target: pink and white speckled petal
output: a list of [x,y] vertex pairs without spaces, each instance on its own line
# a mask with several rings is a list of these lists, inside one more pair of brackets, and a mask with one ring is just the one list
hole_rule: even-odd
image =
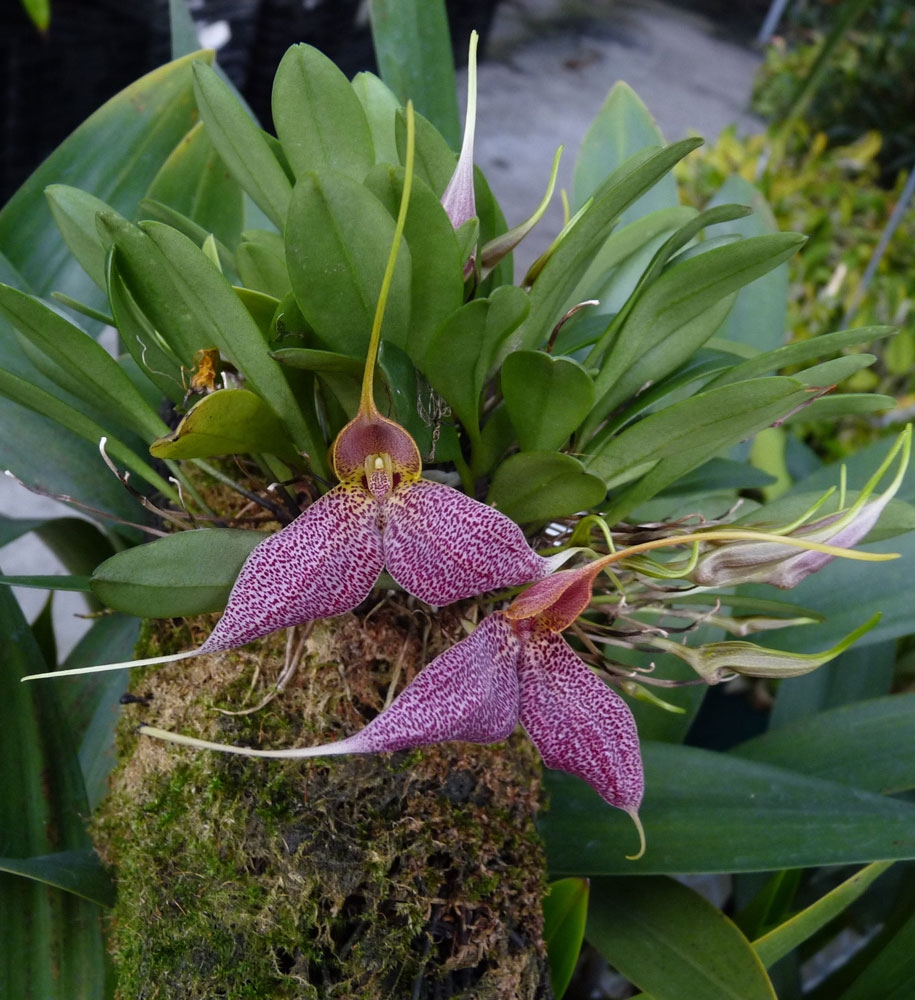
[[384,502],[384,547],[386,568],[392,577],[409,593],[430,604],[443,605],[501,587],[515,586],[545,577],[551,571],[551,563],[530,548],[520,527],[504,514],[445,485],[420,479],[400,486]]
[[503,740],[511,734],[518,722],[518,685],[516,667],[521,651],[521,644],[510,624],[500,613],[494,613],[483,620],[470,636],[451,647],[426,666],[389,707],[358,733],[346,740],[351,752],[371,752],[390,751],[448,741],[461,741],[485,744]]
[[543,758],[545,765],[583,778],[610,804],[634,814],[641,801],[644,783],[637,730],[631,712],[621,697],[592,673],[559,635],[535,626],[523,644],[523,652],[519,662],[520,712],[522,724]]
[[381,571],[383,560],[378,501],[364,490],[340,485],[312,504],[293,522],[255,547],[246,561],[231,592],[225,613],[198,652],[205,653],[234,648],[283,628],[350,611],[369,595]]

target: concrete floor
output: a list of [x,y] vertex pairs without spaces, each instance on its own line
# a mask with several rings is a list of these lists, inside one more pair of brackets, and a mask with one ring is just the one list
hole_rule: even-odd
[[[712,139],[727,125],[735,121],[743,132],[761,127],[746,111],[752,79],[761,57],[755,52],[720,35],[715,24],[670,5],[644,0],[502,0],[479,74],[479,110],[476,134],[476,161],[485,172],[511,226],[526,218],[542,198],[556,146],[563,144],[566,150],[558,185],[569,188],[576,149],[614,82],[625,79],[646,103],[668,142],[694,132]],[[0,551],[0,565],[5,574],[44,574],[64,571],[50,552],[35,537],[27,536]],[[6,477],[0,476],[0,514],[16,517],[40,517],[74,513],[57,504],[28,493]],[[66,653],[88,625],[76,616],[86,608],[79,594],[58,593],[55,598],[55,619],[61,651]],[[518,275],[546,247],[562,225],[558,196],[543,222],[516,253]],[[17,596],[30,620],[37,614],[47,597],[43,591],[16,589]]]

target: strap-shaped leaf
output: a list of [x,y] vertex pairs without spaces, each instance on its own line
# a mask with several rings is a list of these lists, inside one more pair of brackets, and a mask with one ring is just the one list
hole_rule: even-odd
[[196,62],[194,66],[194,95],[208,136],[230,173],[279,230],[283,229],[292,186],[259,127],[214,70],[204,63]]
[[543,936],[549,962],[551,984],[557,1000],[561,999],[572,977],[582,946],[588,909],[589,893],[589,880],[582,878],[568,878],[551,882],[543,902],[544,922]]

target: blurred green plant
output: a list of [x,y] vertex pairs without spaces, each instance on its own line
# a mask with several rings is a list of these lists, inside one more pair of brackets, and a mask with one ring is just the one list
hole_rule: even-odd
[[[121,616],[97,620],[69,667],[129,656],[139,617],[191,615],[221,608],[259,532],[239,529],[287,523],[328,487],[327,446],[358,409],[362,366],[403,185],[404,103],[428,53],[404,24],[378,19],[375,44],[415,70],[384,81],[363,73],[351,83],[316,49],[294,46],[276,71],[273,137],[253,121],[201,52],[180,57],[111,100],[46,161],[0,214],[0,418],[17,432],[0,440],[0,462],[35,490],[74,501],[92,519],[78,545],[52,522],[0,520],[0,543],[42,529],[69,561],[57,586],[86,588]],[[759,506],[745,497],[771,486],[744,442],[775,424],[786,441],[799,421],[886,410],[894,400],[861,392],[823,395],[832,385],[863,374],[875,358],[858,351],[894,332],[884,324],[808,337],[784,347],[789,263],[804,238],[778,231],[763,197],[723,153],[689,182],[700,204],[717,168],[724,183],[704,210],[681,204],[671,171],[699,142],[664,144],[646,109],[628,87],[617,85],[596,117],[577,157],[570,221],[520,284],[513,283],[510,230],[481,173],[475,173],[475,216],[455,229],[441,201],[458,159],[439,129],[452,128],[450,94],[430,95],[443,120],[418,119],[416,176],[384,324],[374,402],[418,441],[425,468],[514,517],[543,548],[583,546],[604,553],[621,542],[651,550],[745,500],[751,522],[788,533],[804,522],[859,509],[855,491],[829,492],[833,470],[786,471],[779,501]],[[548,902],[548,945],[557,992],[570,980],[592,878],[585,937],[655,1000],[775,997],[798,995],[801,956],[817,952],[868,904],[868,927],[885,926],[863,955],[845,962],[820,989],[847,1000],[913,972],[911,859],[915,857],[915,719],[911,694],[894,693],[894,642],[911,631],[914,474],[905,470],[906,437],[895,452],[894,496],[870,540],[876,553],[900,550],[903,561],[835,565],[802,581],[788,605],[754,582],[718,593],[685,584],[704,553],[619,562],[570,638],[583,659],[614,676],[639,722],[648,788],[643,815],[650,848],[637,863],[624,860],[625,822],[573,777],[549,775],[551,807],[540,823],[552,877],[572,878]],[[0,757],[9,848],[3,878],[12,934],[0,992],[19,995],[38,982],[45,998],[111,995],[97,911],[71,915],[74,895],[97,907],[111,894],[79,820],[101,797],[119,687],[95,675],[76,693],[17,682],[53,650],[44,618],[30,628],[4,591],[5,708],[16,751]],[[652,641],[676,634],[703,651],[749,646],[720,639],[760,632],[752,663],[788,662],[778,651],[835,653],[874,619],[859,645],[801,679],[740,681],[771,704],[769,731],[720,752],[701,734],[730,716],[740,697],[715,704],[685,664]],[[730,873],[735,884],[735,920],[669,877],[682,871]],[[811,270],[830,254],[835,222],[824,198],[804,209],[802,187],[769,195],[819,218]],[[890,443],[880,442],[848,462],[853,485],[884,468]],[[904,860],[872,890],[881,865],[824,885],[824,867]],[[854,214],[859,203],[836,162],[828,167],[842,211]],[[120,333],[116,358],[94,339],[107,322]],[[799,962],[777,976],[766,969],[789,954]]]

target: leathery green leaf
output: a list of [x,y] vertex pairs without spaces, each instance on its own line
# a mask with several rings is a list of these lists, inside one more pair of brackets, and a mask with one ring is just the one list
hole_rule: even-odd
[[876,954],[845,991],[841,993],[839,1000],[872,1000],[878,996],[882,1000],[908,1000],[915,988],[915,912],[910,912],[909,916],[888,938]]
[[863,868],[812,904],[755,940],[752,945],[765,966],[769,967],[807,940],[845,910],[870,887],[873,882],[891,866],[894,862],[883,861],[873,863]]
[[163,433],[165,424],[152,409],[117,362],[90,336],[39,300],[6,285],[0,284],[0,314],[9,320],[19,331],[60,369],[64,383],[61,387],[71,392],[84,402],[100,410],[148,441]]
[[730,752],[745,759],[792,768],[803,773],[883,794],[895,794],[915,788],[915,694],[899,694],[842,706],[810,715],[790,725],[783,726],[741,744]]
[[292,186],[259,127],[214,70],[204,63],[198,62],[193,65],[195,97],[207,135],[229,171],[256,204],[281,231],[284,225]]
[[98,856],[93,849],[58,852],[24,859],[0,858],[0,870],[34,880],[66,891],[90,901],[105,906],[114,905],[115,889],[110,877],[102,866]]
[[93,592],[107,607],[140,617],[180,617],[222,610],[244,561],[255,545],[265,537],[262,533],[235,529],[198,529],[177,533],[118,553],[98,566],[92,577],[91,586]]
[[[88,809],[75,749],[53,685],[22,685],[19,678],[37,669],[47,669],[24,617],[10,591],[0,587],[0,632],[5,638],[0,674],[4,694],[0,701],[0,726],[4,735],[4,752],[0,757],[0,779],[4,792],[0,799],[0,827],[3,831],[4,854],[14,866],[42,866],[43,857],[60,852],[89,852],[92,848],[82,820]],[[10,960],[0,963],[0,990],[4,996],[65,1000],[77,997],[105,997],[107,963],[98,906],[70,893],[19,874],[0,873],[0,922],[4,929],[4,950]]]
[[[677,334],[688,324],[754,279],[772,269],[792,255],[805,239],[795,234],[783,233],[745,239],[674,263],[642,292],[618,333],[613,345],[601,362],[601,371],[595,380],[599,402],[588,424],[593,425],[648,381],[656,382],[687,360],[704,341]],[[708,339],[724,319],[723,314],[716,325],[699,332]]]
[[50,184],[45,192],[50,211],[63,239],[70,251],[99,289],[106,290],[107,251],[99,235],[95,220],[99,211],[114,212],[112,208],[100,199],[89,193],[65,184]]
[[[213,52],[200,52],[168,64],[141,78],[103,105],[49,156],[0,212],[0,246],[36,294],[44,294],[54,289],[82,301],[89,301],[84,271],[60,237],[43,194],[46,187],[65,177],[72,187],[86,189],[126,217],[131,215],[164,160],[193,125],[196,115],[192,94],[191,66],[194,61],[212,61]],[[121,149],[121,156],[100,158],[99,150]],[[89,305],[103,303],[101,296]]]
[[18,575],[12,576],[0,575],[0,584],[7,586],[78,592],[89,592],[89,577],[81,575],[60,575]]
[[594,878],[585,936],[620,973],[656,1000],[776,1000],[776,995],[762,964],[748,941],[732,921],[700,894],[669,877],[638,877]]
[[[324,348],[348,355],[364,356],[396,223],[379,199],[364,186],[340,172],[325,170],[302,177],[294,189],[286,231],[286,258],[295,297],[306,321],[310,324]],[[411,254],[405,242],[401,245],[383,324],[382,337],[404,348],[408,338],[411,273]]]
[[150,447],[150,453],[158,458],[167,459],[200,458],[236,454],[268,453],[292,459],[298,456],[283,427],[270,409],[260,397],[248,390],[227,388],[211,393],[198,401],[181,421],[175,431],[156,441]]
[[625,859],[635,837],[629,817],[609,809],[585,782],[552,771],[544,775],[552,806],[539,822],[552,875],[673,874],[684,872],[738,872],[915,858],[915,805],[782,768],[681,745],[643,741],[642,752],[646,778],[646,795],[640,813],[647,837],[647,853],[636,862]]
[[454,63],[445,4],[440,0],[371,0],[370,8],[373,43],[382,79],[404,105],[411,98],[418,112],[434,124],[455,150],[460,145],[461,134],[455,83]]
[[360,182],[374,163],[374,151],[368,123],[360,101],[346,77],[329,58],[310,45],[298,44],[288,49],[280,62],[274,81],[272,107],[275,127],[288,161],[298,179],[313,171],[336,170]]
[[525,523],[544,521],[552,518],[570,515],[599,505],[606,495],[606,489],[601,479],[588,473],[579,461],[571,455],[544,451],[529,451],[511,455],[495,471],[487,501],[518,522]]
[[501,386],[506,405],[515,427],[522,451],[555,451],[563,446],[590,410],[594,400],[594,383],[587,371],[577,362],[569,358],[556,358],[539,351],[519,351],[511,354],[504,361],[501,374]]
[[701,140],[687,139],[658,150],[649,150],[631,157],[609,177],[596,193],[590,205],[552,253],[531,289],[531,314],[505,346],[504,353],[523,348],[530,349],[545,341],[553,327],[561,320],[568,297],[624,210],[655,184],[681,159],[700,144]]
[[557,1000],[561,1000],[574,971],[582,946],[588,909],[589,891],[589,880],[582,878],[568,878],[551,882],[543,902],[544,922],[543,937],[547,950],[552,988]]
[[373,73],[362,71],[352,79],[352,86],[365,112],[373,143],[376,163],[399,164],[400,160],[397,149],[395,123],[400,104],[397,98],[387,85]]
[[793,379],[773,377],[737,384],[697,395],[650,415],[624,431],[585,458],[585,466],[588,471],[604,479],[610,489],[632,482],[628,488],[615,493],[605,514],[610,524],[723,449],[768,426],[808,399],[807,389]]
[[[244,220],[244,206],[243,195],[239,182],[218,151],[209,130],[199,121],[181,141],[157,173],[145,197],[160,202],[191,220],[227,247],[235,247],[239,241]],[[207,65],[200,63],[195,66],[195,75],[201,70],[213,72]]]

